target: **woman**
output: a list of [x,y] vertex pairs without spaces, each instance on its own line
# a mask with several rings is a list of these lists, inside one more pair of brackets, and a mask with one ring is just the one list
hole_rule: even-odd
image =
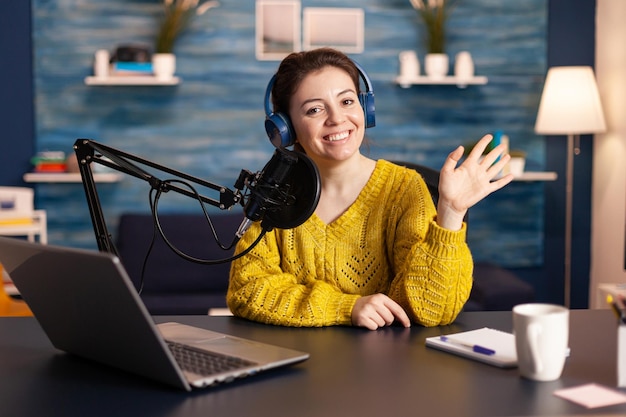
[[[353,62],[342,53],[332,49],[322,49],[290,54],[279,66],[272,89],[273,110],[289,116],[296,139],[296,148],[306,153],[320,170],[321,194],[315,213],[303,224],[291,230],[271,230],[249,254],[233,262],[227,296],[228,306],[235,315],[266,323],[291,326],[355,325],[374,330],[396,322],[408,328],[413,322],[426,326],[444,325],[453,322],[469,297],[472,284],[473,262],[466,241],[466,228],[463,219],[468,209],[490,193],[512,181],[512,175],[493,180],[509,160],[501,145],[479,160],[491,137],[487,135],[481,139],[463,163],[458,165],[464,153],[461,145],[449,154],[441,170],[437,210],[422,178],[414,171],[383,160],[374,161],[360,153],[365,131],[364,112],[359,102],[359,73]],[[255,224],[239,243],[238,252],[248,247],[260,232],[259,224]]]

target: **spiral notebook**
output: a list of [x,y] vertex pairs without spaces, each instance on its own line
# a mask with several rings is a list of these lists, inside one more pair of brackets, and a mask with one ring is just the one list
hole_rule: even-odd
[[491,328],[485,327],[479,329],[468,331],[437,336],[426,338],[426,346],[444,351],[495,366],[503,368],[512,368],[517,366],[517,356],[515,344],[515,339],[513,334]]

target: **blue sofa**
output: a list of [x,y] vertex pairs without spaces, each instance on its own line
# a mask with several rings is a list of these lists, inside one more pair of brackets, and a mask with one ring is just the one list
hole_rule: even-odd
[[[147,260],[141,297],[152,315],[206,314],[210,308],[226,308],[225,295],[228,285],[229,263],[214,265],[202,265],[182,259],[171,250],[158,236]],[[500,310],[511,310],[515,304],[534,301],[534,290],[531,286],[504,268],[487,263],[476,263],[474,270],[474,284],[470,298],[465,307],[465,311]],[[175,214],[159,215],[161,226],[169,240],[182,251],[197,258],[213,260],[229,258],[235,249],[224,251],[217,244],[203,215]],[[116,238],[116,244],[122,261],[135,285],[139,287],[142,267],[153,235],[153,220],[150,214],[129,214],[121,215]],[[225,212],[210,216],[218,234],[224,244],[229,244],[243,218],[241,213]]]
[[[152,315],[186,314],[207,314],[209,308],[226,308],[225,294],[228,284],[230,263],[223,263],[215,265],[204,265],[188,261],[180,257],[171,250],[158,234],[147,260],[141,297]],[[212,260],[226,259],[232,256],[234,249],[224,250],[220,248],[213,237],[211,230],[203,215],[175,214],[163,214],[159,216],[162,228],[169,241],[183,252],[196,258]],[[143,266],[153,234],[153,220],[150,214],[127,213],[121,216],[115,239],[120,258],[136,288],[139,288]],[[210,216],[218,236],[224,245],[229,245],[243,218],[242,214],[229,213]]]

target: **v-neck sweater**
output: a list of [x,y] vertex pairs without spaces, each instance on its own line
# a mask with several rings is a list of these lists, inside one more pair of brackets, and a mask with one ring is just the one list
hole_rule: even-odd
[[[301,225],[292,229],[274,229],[266,233],[258,244],[246,255],[232,262],[227,300],[228,306],[235,315],[259,322],[290,326],[352,325],[352,308],[359,297],[380,293],[386,294],[401,305],[413,322],[426,326],[444,325],[453,322],[468,299],[472,285],[473,262],[466,240],[466,224],[458,231],[451,231],[437,226],[435,205],[424,181],[416,171],[379,159],[370,178],[352,205],[337,219],[327,225],[315,213]],[[254,223],[237,244],[237,254],[249,247],[261,232],[260,224]]]

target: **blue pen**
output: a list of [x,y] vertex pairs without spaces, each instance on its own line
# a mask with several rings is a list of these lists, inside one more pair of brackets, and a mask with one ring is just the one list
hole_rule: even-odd
[[469,348],[474,352],[486,355],[493,355],[496,353],[495,350],[491,349],[478,345],[469,343],[455,339],[445,336],[440,336],[440,340],[448,343]]

